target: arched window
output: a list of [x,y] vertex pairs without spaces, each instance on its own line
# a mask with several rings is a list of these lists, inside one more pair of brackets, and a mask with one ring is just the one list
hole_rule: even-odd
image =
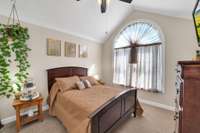
[[160,92],[164,92],[164,44],[163,44],[160,31],[153,24],[146,22],[139,21],[125,27],[119,34],[115,40],[114,45],[114,73],[113,82],[117,84],[134,87],[138,89],[142,89],[151,91]]

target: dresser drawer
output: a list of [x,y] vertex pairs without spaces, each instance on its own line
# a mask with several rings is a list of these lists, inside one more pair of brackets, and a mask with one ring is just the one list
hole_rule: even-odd
[[185,67],[184,65],[183,78],[189,78],[200,79],[200,68],[199,70],[200,65],[186,65]]

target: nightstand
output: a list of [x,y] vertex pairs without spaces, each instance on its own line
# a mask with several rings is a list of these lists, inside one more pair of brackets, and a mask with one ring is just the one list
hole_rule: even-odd
[[[39,97],[36,99],[30,101],[26,101],[14,100],[12,106],[15,108],[16,112],[16,128],[17,132],[19,132],[22,125],[23,126],[25,124],[29,123],[33,121],[38,120],[43,121],[43,117],[42,106],[43,99],[41,95],[40,97]],[[29,107],[34,107],[32,106],[37,106],[38,110],[35,115],[31,117],[25,116],[20,116],[20,111],[23,109],[25,109]]]

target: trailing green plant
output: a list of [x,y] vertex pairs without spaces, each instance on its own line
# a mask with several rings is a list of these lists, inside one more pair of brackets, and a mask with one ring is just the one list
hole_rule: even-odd
[[0,95],[4,95],[9,97],[11,95],[15,93],[16,93],[16,91],[13,87],[13,83],[10,76],[11,53],[14,52],[15,54],[15,60],[18,70],[16,74],[15,75],[16,79],[15,84],[17,87],[17,91],[21,91],[23,84],[27,78],[28,74],[28,69],[30,66],[30,64],[28,60],[28,51],[32,50],[26,45],[26,42],[29,38],[28,29],[23,27],[18,24],[8,25],[0,24]]

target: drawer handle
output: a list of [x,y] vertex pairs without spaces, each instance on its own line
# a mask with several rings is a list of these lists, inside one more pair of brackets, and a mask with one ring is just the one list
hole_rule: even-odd
[[174,117],[175,122],[178,118],[179,120],[179,113],[177,111],[174,116]]

